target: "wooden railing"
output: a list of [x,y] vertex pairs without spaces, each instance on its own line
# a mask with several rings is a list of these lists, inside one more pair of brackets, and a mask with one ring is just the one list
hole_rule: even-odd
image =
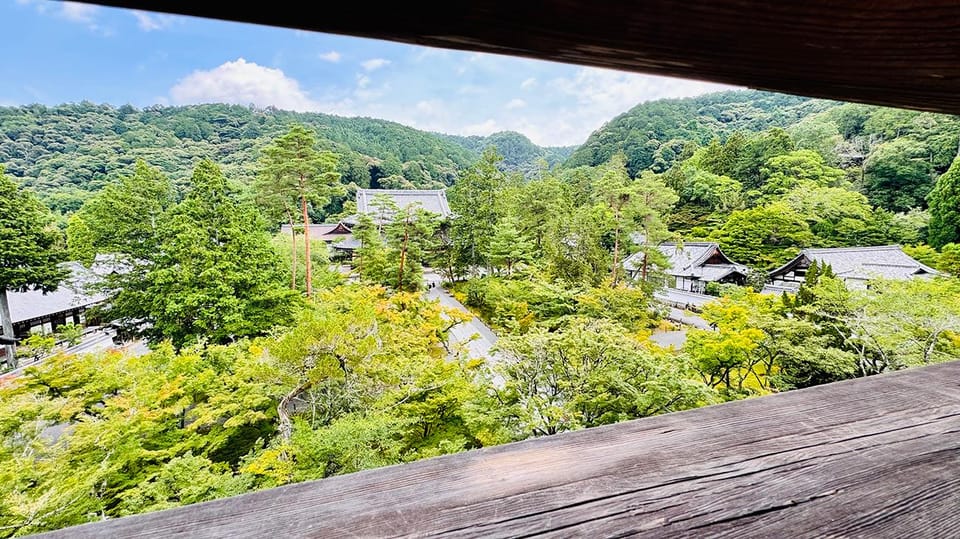
[[523,537],[535,535],[602,537],[632,535],[651,537],[960,537],[960,361],[938,365],[590,429],[279,488],[191,506],[66,529],[48,534],[52,537],[344,537],[431,536]]

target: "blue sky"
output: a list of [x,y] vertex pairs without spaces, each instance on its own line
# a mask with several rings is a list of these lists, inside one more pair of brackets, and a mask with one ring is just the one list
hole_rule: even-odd
[[541,145],[577,145],[605,122],[642,101],[668,97],[691,96],[727,88],[721,85],[493,55],[445,50],[348,37],[45,0],[0,0],[0,20],[4,21],[3,75],[0,79],[0,105],[55,104],[85,100],[116,105],[183,104],[225,102],[388,119],[426,130],[469,135],[484,135],[503,130],[517,130]]

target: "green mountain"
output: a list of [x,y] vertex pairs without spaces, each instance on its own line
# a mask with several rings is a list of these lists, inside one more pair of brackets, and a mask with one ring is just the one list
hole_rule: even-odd
[[683,99],[664,99],[643,103],[616,117],[590,135],[586,142],[574,151],[566,163],[567,167],[594,166],[608,161],[613,154],[624,151],[631,175],[646,169],[662,172],[668,169],[677,156],[676,148],[684,142],[694,142],[703,146],[716,136],[724,137],[736,131],[759,132],[771,127],[787,127],[808,116],[836,106],[833,102],[758,91],[730,91]]
[[730,91],[683,99],[667,99],[643,103],[615,118],[593,133],[564,163],[564,167],[596,166],[607,161],[618,152],[624,153],[630,174],[634,176],[645,170],[661,173],[680,174],[675,166],[692,157],[698,148],[716,147],[694,160],[729,160],[725,163],[699,164],[701,169],[728,176],[748,189],[757,188],[772,173],[763,160],[793,150],[811,150],[817,152],[827,165],[843,170],[851,188],[865,194],[874,206],[896,212],[926,207],[926,198],[937,177],[946,171],[957,154],[960,135],[960,118],[955,116],[830,101],[757,91]]
[[555,147],[540,147],[533,143],[525,136],[519,133],[511,131],[505,131],[492,134],[486,137],[476,136],[463,136],[439,134],[439,136],[462,146],[472,152],[479,154],[489,147],[495,147],[500,155],[504,158],[501,165],[504,170],[521,172],[529,176],[538,170],[541,162],[545,162],[550,168],[566,161],[574,152],[577,146]]
[[715,140],[719,144],[773,134],[725,153],[751,165],[731,177],[749,188],[761,180],[762,157],[777,154],[763,145],[785,139],[770,129],[784,129],[792,148],[816,150],[828,164],[845,170],[854,188],[867,195],[873,204],[896,212],[923,206],[936,177],[946,171],[957,152],[960,123],[956,117],[820,100],[758,91],[730,91],[683,99],[666,99],[643,103],[609,121],[578,147],[539,147],[517,132],[499,132],[486,137],[447,135],[422,131],[389,121],[218,104],[177,107],[117,107],[86,102],[53,106],[0,107],[0,166],[37,192],[51,208],[65,214],[76,210],[88,196],[120,173],[126,173],[138,157],[161,169],[177,183],[184,180],[201,157],[216,160],[232,180],[247,184],[256,173],[259,150],[297,121],[316,130],[325,147],[342,155],[340,170],[344,183],[364,187],[401,188],[436,188],[453,184],[462,169],[474,164],[483,150],[493,145],[504,158],[501,168],[534,177],[543,164],[570,169],[606,163],[615,153],[624,152],[631,176],[645,170],[663,174]]
[[119,107],[84,102],[50,107],[39,105],[0,108],[0,162],[7,172],[38,192],[50,207],[64,213],[78,209],[83,200],[117,175],[128,171],[137,158],[143,158],[178,182],[186,178],[200,158],[210,158],[220,163],[229,178],[247,183],[255,173],[259,150],[296,121],[315,129],[326,146],[342,155],[341,170],[344,182],[363,187],[434,188],[452,184],[460,171],[475,162],[487,144],[495,144],[509,157],[511,169],[524,170],[533,168],[541,157],[554,165],[567,157],[568,149],[541,149],[516,133],[497,134],[481,141],[471,137],[452,137],[417,130],[394,122],[367,118],[348,118],[316,113],[301,113],[218,104],[177,107],[156,106],[139,109],[127,105]]
[[345,182],[367,187],[388,178],[394,183],[406,180],[418,186],[451,184],[458,170],[476,160],[472,153],[430,134],[391,122],[362,118],[347,118],[315,113],[299,113],[221,104],[180,107],[150,107],[140,110],[127,106],[116,107],[84,102],[50,107],[38,105],[0,108],[0,160],[9,173],[37,191],[53,209],[66,212],[76,209],[90,192],[95,192],[117,174],[128,171],[136,158],[144,158],[150,165],[158,167],[176,181],[188,177],[199,158],[210,158],[220,163],[230,178],[244,183],[255,173],[259,150],[293,122],[301,122],[317,130],[330,148],[343,154],[341,169]]

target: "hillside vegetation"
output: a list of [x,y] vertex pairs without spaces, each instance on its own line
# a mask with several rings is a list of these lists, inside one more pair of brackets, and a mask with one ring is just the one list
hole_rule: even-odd
[[502,133],[489,137],[456,137],[433,134],[388,121],[368,118],[347,118],[317,113],[301,113],[222,104],[137,109],[128,105],[117,107],[86,102],[49,107],[38,105],[0,108],[0,160],[8,173],[33,190],[54,210],[66,214],[78,209],[84,200],[117,176],[130,173],[138,157],[160,169],[182,187],[187,174],[200,159],[207,158],[218,162],[232,179],[249,186],[262,148],[271,140],[296,122],[316,130],[324,147],[339,154],[342,183],[367,188],[438,188],[452,184],[460,171],[477,161],[482,150],[492,143],[510,156],[509,167],[514,170],[536,170],[539,158],[554,164],[564,160],[570,149],[542,149],[517,133]]

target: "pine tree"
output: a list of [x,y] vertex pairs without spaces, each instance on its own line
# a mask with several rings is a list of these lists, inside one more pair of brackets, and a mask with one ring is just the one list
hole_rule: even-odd
[[[33,194],[22,188],[4,173],[0,166],[0,321],[5,336],[14,336],[7,295],[9,291],[24,291],[36,288],[45,292],[55,290],[60,282],[67,274],[58,264],[62,259],[62,250],[56,247],[56,234],[50,225],[52,219],[48,211]],[[6,360],[12,366],[16,366],[12,347],[8,346],[6,350]]]
[[318,207],[323,207],[328,203],[331,196],[342,191],[342,187],[337,183],[341,174],[337,173],[338,155],[327,151],[317,151],[315,134],[302,125],[294,124],[288,133],[275,140],[273,144],[265,148],[261,165],[263,177],[272,179],[275,183],[275,192],[284,194],[289,193],[294,194],[299,201],[304,227],[304,257],[306,268],[306,292],[308,297],[312,297],[312,263],[311,265],[308,203]]
[[258,335],[291,319],[293,293],[284,284],[285,279],[280,258],[272,248],[258,213],[252,208],[238,201],[237,193],[229,187],[219,168],[212,161],[204,160],[198,164],[191,179],[192,187],[183,201],[172,210],[163,232],[164,239],[146,277],[142,291],[132,290],[132,297],[125,298],[122,290],[118,304],[127,306],[127,314],[135,314],[138,304],[141,317],[152,324],[147,333],[154,338],[171,339],[177,347],[204,339],[217,343],[228,342],[241,337]]
[[493,234],[493,229],[498,220],[501,197],[506,185],[506,178],[503,172],[499,170],[498,165],[503,158],[492,148],[488,148],[483,154],[479,162],[463,173],[449,193],[451,208],[457,216],[452,225],[454,245],[458,266],[469,270],[487,265],[488,261],[485,255],[488,251],[488,243]]
[[930,245],[938,249],[949,243],[960,242],[960,158],[956,158],[948,170],[938,179],[934,188],[927,197],[930,214],[928,229],[929,241]]
[[357,224],[352,230],[353,237],[361,244],[356,250],[354,262],[361,282],[382,282],[384,278],[386,259],[385,245],[376,225],[371,217],[366,214],[361,214]]
[[388,260],[391,265],[385,277],[388,284],[397,290],[415,291],[421,287],[423,262],[428,245],[437,227],[436,215],[423,210],[418,204],[411,204],[401,209],[386,227],[386,232],[389,249]]
[[519,220],[513,215],[502,218],[495,228],[493,236],[490,240],[487,255],[493,267],[506,269],[507,275],[511,274],[515,264],[530,261],[533,245],[519,230]]

